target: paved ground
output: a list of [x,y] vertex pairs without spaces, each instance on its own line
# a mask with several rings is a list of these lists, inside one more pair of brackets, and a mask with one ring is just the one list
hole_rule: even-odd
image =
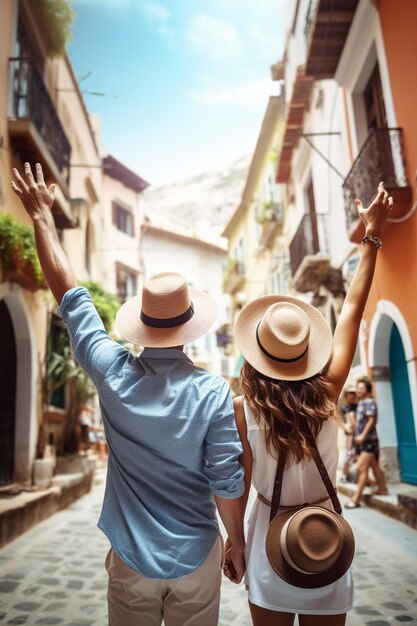
[[[59,512],[0,551],[0,624],[83,626],[106,626],[106,574],[103,564],[108,547],[107,540],[95,526],[101,505],[102,489],[100,485],[65,511]],[[417,532],[370,509],[363,509],[347,512],[356,534],[357,548],[354,570],[358,604],[348,617],[348,626],[393,626],[402,623],[417,625]],[[225,579],[222,595],[220,626],[243,626],[251,624],[243,585],[235,586]]]

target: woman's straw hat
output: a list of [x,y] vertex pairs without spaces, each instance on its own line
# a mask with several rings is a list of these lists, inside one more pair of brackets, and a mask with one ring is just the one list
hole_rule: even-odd
[[352,561],[355,548],[355,543],[352,529],[342,516],[332,513],[322,507],[313,506],[292,510],[276,516],[269,526],[265,544],[268,558],[272,567],[277,574],[287,582],[297,587],[306,588],[317,588],[325,586],[339,579],[348,569]]
[[311,305],[293,297],[276,295],[257,298],[244,306],[237,317],[235,325],[235,337],[243,357],[260,373],[270,378],[280,380],[301,380],[309,378],[320,372],[325,366],[330,358],[332,347],[332,335],[329,325],[321,313]]
[[216,305],[214,301],[207,293],[188,286],[184,277],[180,274],[172,272],[158,274],[148,279],[143,287],[142,294],[134,297],[123,304],[117,313],[115,322],[120,335],[131,343],[145,347],[155,347],[159,348],[180,346],[192,342],[207,332],[216,318]]

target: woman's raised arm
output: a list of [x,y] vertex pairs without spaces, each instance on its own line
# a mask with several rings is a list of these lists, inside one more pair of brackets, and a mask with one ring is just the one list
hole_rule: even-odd
[[359,263],[346,296],[336,327],[333,340],[333,351],[327,371],[327,378],[333,386],[335,399],[338,398],[348,375],[356,348],[359,329],[361,320],[373,278],[378,251],[381,246],[380,240],[382,228],[393,205],[393,199],[388,194],[382,182],[378,185],[378,194],[368,208],[364,209],[360,200],[355,200],[359,215],[365,225],[365,231],[364,243]]

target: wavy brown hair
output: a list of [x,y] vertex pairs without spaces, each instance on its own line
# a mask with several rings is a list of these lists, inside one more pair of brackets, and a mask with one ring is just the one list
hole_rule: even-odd
[[262,423],[266,424],[266,447],[270,454],[273,448],[279,452],[285,448],[297,464],[305,457],[313,457],[309,443],[310,433],[316,438],[326,420],[337,418],[336,406],[332,398],[332,387],[320,373],[306,380],[292,381],[274,380],[262,375],[245,360],[240,375],[240,379],[244,397],[253,411],[255,419],[258,424]]

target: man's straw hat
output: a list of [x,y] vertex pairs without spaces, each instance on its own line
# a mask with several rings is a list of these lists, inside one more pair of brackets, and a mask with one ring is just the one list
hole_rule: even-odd
[[235,325],[235,337],[243,357],[260,373],[270,378],[278,380],[301,380],[309,378],[320,372],[329,360],[332,348],[332,335],[329,325],[321,313],[311,305],[294,297],[275,295],[257,298],[244,306],[237,317]]
[[134,297],[122,305],[116,316],[116,326],[121,336],[134,344],[146,347],[155,347],[159,348],[180,346],[192,342],[207,332],[216,318],[216,305],[214,301],[207,293],[188,286],[184,277],[180,274],[172,272],[158,274],[148,279],[143,287],[142,294]]

